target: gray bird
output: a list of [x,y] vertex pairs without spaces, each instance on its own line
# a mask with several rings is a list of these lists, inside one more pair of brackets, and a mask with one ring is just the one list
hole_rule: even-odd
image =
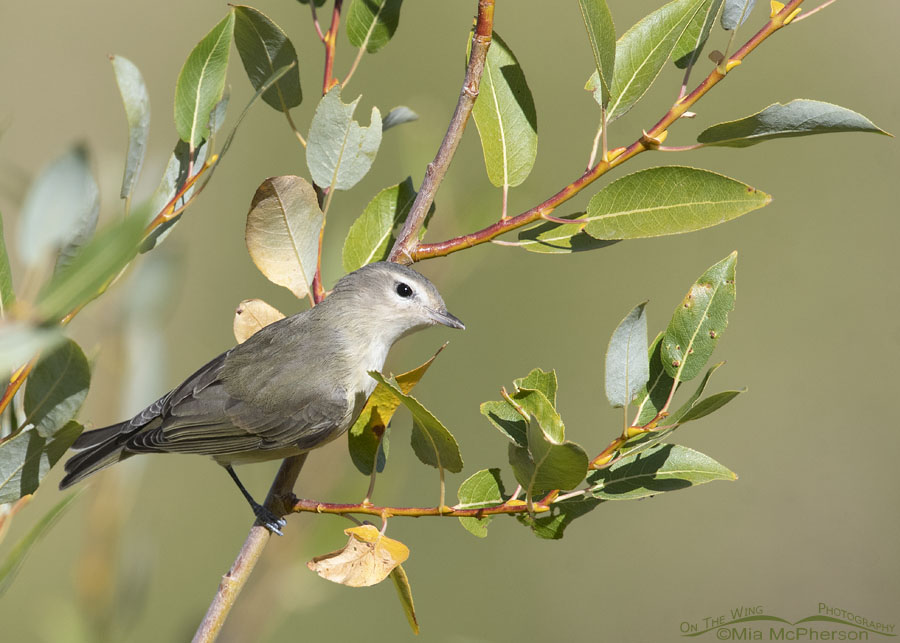
[[390,347],[401,337],[436,324],[464,330],[464,324],[447,310],[441,295],[428,279],[407,267],[382,261],[368,265],[343,277],[321,303],[306,311],[271,324],[206,364],[181,384],[129,420],[81,434],[72,447],[80,452],[67,461],[61,490],[123,459],[142,453],[184,453],[208,455],[225,468],[249,502],[259,522],[277,534],[285,522],[253,499],[235,474],[232,465],[278,459],[307,452],[339,437],[354,423],[376,383],[367,371],[381,371]]

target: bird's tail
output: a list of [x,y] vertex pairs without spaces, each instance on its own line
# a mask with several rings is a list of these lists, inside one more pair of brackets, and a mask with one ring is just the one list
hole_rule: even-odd
[[66,461],[65,468],[66,474],[60,483],[60,489],[64,489],[99,471],[135,454],[125,451],[125,443],[130,434],[122,430],[128,422],[118,424],[82,433],[73,444],[71,448],[82,451]]

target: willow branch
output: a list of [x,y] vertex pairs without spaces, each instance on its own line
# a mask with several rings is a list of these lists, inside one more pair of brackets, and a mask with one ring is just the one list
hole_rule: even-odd
[[[247,538],[230,570],[223,577],[216,594],[203,620],[195,633],[192,643],[210,643],[217,638],[234,603],[254,568],[271,536],[271,532],[264,526],[255,524],[251,529]],[[290,503],[285,503],[285,498],[290,496],[294,485],[305,462],[307,453],[284,460],[266,498],[265,506],[278,515],[286,515]]]
[[[657,123],[628,147],[610,151],[608,159],[601,161],[542,203],[518,215],[498,221],[478,231],[437,243],[421,244],[408,239],[403,249],[405,260],[412,262],[442,256],[490,241],[505,233],[540,220],[612,169],[649,149],[657,149],[668,128],[686,113],[694,104],[723,79],[766,39],[791,22],[803,0],[791,0],[778,12],[724,64],[716,67],[691,93],[676,102]],[[391,258],[397,252],[396,245]]]
[[337,38],[339,29],[340,15],[342,4],[342,0],[335,0],[332,16],[331,24],[323,39],[325,47],[325,61],[323,87],[323,94],[327,93],[337,81],[333,77],[333,69]]
[[389,261],[412,263],[414,251],[417,245],[418,232],[423,224],[436,193],[448,169],[460,141],[478,94],[487,52],[491,44],[494,7],[494,0],[478,0],[478,12],[469,59],[464,80],[457,104],[446,133],[434,159],[427,167],[421,187],[389,256]]

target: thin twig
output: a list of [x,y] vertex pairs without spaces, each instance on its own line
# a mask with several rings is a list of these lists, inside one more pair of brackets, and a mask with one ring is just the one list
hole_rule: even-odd
[[459,143],[478,94],[486,56],[491,43],[494,7],[494,0],[478,0],[478,13],[469,60],[463,84],[453,116],[434,160],[428,165],[421,187],[389,256],[390,261],[406,263],[412,263],[412,254],[417,243],[418,234]]
[[[332,14],[332,21],[328,31],[325,35],[323,41],[325,45],[325,59],[323,89],[323,94],[327,93],[337,81],[333,77],[333,69],[340,19],[340,15],[342,4],[342,0],[335,0],[334,8]],[[311,0],[311,5],[315,1]]]
[[[602,161],[542,203],[518,215],[494,223],[478,231],[440,242],[427,244],[418,244],[409,238],[403,249],[404,261],[411,262],[442,256],[491,241],[498,236],[537,221],[580,192],[599,177],[637,155],[656,146],[647,146],[646,140],[657,139],[693,105],[728,74],[716,67],[709,74],[692,92],[674,105],[667,112],[646,134],[626,148],[612,150],[607,161]],[[784,26],[803,0],[792,0],[774,16],[732,56],[729,62],[739,63],[769,37]],[[398,254],[396,245],[391,257]]]
[[799,22],[811,16],[833,4],[837,0],[827,0],[826,2],[812,10],[807,13],[800,15],[793,20],[793,22]]
[[325,43],[325,35],[322,31],[319,23],[317,18],[315,0],[311,0],[309,3],[311,9],[314,26],[318,36],[321,41]]
[[[269,529],[256,523],[252,528],[234,563],[228,573],[224,575],[215,597],[194,636],[191,643],[210,643],[217,638],[234,603],[254,568],[271,536]],[[302,454],[284,460],[266,498],[265,506],[277,514],[285,515],[290,507],[283,499],[291,493],[308,454]]]

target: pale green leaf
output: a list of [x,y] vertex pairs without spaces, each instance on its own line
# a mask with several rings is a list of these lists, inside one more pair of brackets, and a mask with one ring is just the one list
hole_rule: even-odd
[[393,36],[398,26],[402,0],[352,0],[346,15],[347,35],[350,42],[354,47],[363,48],[369,53],[374,53],[386,45]]
[[67,339],[51,351],[44,352],[27,380],[24,395],[25,423],[33,424],[36,431],[42,438],[51,438],[67,423],[74,418],[86,398],[90,384],[91,375],[88,361],[81,349],[73,340]]
[[116,80],[125,110],[129,133],[126,161],[120,195],[121,199],[128,199],[132,193],[144,161],[149,134],[150,116],[150,101],[148,91],[143,78],[136,65],[122,56],[110,56]]
[[388,380],[382,375],[374,370],[368,373],[378,382],[388,387],[410,411],[413,417],[413,428],[411,436],[411,443],[414,451],[419,459],[425,464],[454,473],[460,472],[463,467],[463,463],[458,444],[453,436],[433,414],[429,411],[416,399],[403,393],[395,379]]
[[701,400],[692,406],[680,419],[680,423],[684,423],[702,418],[714,412],[732,400],[740,394],[746,391],[746,388],[741,390],[732,390],[720,392]]
[[36,311],[43,321],[59,321],[68,313],[92,300],[134,257],[143,234],[144,224],[141,216],[133,216],[102,229],[86,246],[82,247],[65,269],[58,271],[38,295]]
[[[505,500],[499,468],[480,470],[461,483],[458,492],[459,503],[453,509],[478,509],[502,504]],[[482,538],[487,536],[487,529],[492,517],[485,516],[481,518],[465,517],[459,517],[461,525],[475,536]]]
[[34,430],[25,430],[7,440],[0,443],[0,504],[13,502],[25,495],[34,493],[52,466],[63,457],[70,446],[82,431],[83,427],[74,421],[68,423],[49,440],[41,436]]
[[701,8],[690,22],[673,50],[672,57],[677,67],[683,69],[694,64],[698,60],[704,46],[708,39],[710,31],[722,6],[723,0],[706,0],[705,8]]
[[12,275],[6,243],[2,216],[0,216],[0,322],[6,317],[10,308],[15,300],[15,294],[13,288],[13,284]]
[[314,189],[305,179],[297,176],[280,176],[266,179],[256,191],[247,218],[245,237],[250,256],[262,273],[272,282],[288,288],[299,298],[307,297],[316,271],[319,248],[319,236],[324,220]]
[[9,552],[6,557],[0,565],[0,599],[11,585],[17,574],[31,550],[58,520],[78,494],[74,493],[66,496],[49,510],[16,544]]
[[590,42],[600,83],[601,93],[601,104],[604,108],[608,103],[611,86],[613,81],[616,51],[616,36],[612,16],[605,0],[579,0],[579,4]]
[[607,348],[605,367],[605,388],[608,401],[614,407],[622,407],[630,404],[637,394],[647,383],[650,376],[647,339],[647,323],[645,309],[647,301],[637,306],[622,320],[613,333]]
[[784,138],[826,133],[847,132],[868,132],[886,135],[890,135],[878,127],[863,115],[840,106],[820,101],[804,99],[797,99],[785,104],[773,104],[756,113],[741,119],[721,123],[708,128],[698,135],[698,142],[712,146],[745,147],[776,138]]
[[721,22],[722,27],[726,30],[733,30],[744,23],[748,18],[755,5],[756,0],[725,0],[724,8],[722,13]]
[[0,324],[0,375],[8,375],[26,363],[41,351],[47,350],[57,345],[65,339],[59,327],[53,326],[37,326],[21,321],[5,321]]
[[472,111],[481,141],[488,178],[494,186],[516,186],[522,183],[530,173],[535,161],[537,152],[537,119],[533,98],[522,69],[514,55],[502,38],[495,31],[492,43],[487,53],[480,89]]
[[681,419],[695,404],[700,398],[705,391],[714,372],[724,364],[724,362],[719,362],[708,369],[694,393],[686,400],[678,410],[666,417],[665,424],[677,424]]
[[95,230],[99,213],[99,189],[91,171],[86,147],[81,144],[76,144],[42,170],[32,183],[24,200],[18,230],[18,242],[19,255],[27,267],[35,267],[50,254],[58,253],[56,267],[57,271],[69,263],[74,253],[91,238]]
[[633,500],[705,483],[716,480],[734,480],[738,477],[731,471],[708,456],[683,446],[668,444],[657,444],[642,452],[625,458],[606,469],[599,470],[589,475],[587,481],[591,486],[591,492],[595,498],[607,500]]
[[484,402],[480,406],[480,411],[491,423],[497,429],[518,446],[523,447],[527,446],[527,428],[525,419],[505,400]]
[[235,13],[233,9],[192,49],[179,74],[175,91],[174,118],[177,131],[182,140],[189,144],[190,148],[194,149],[210,136],[209,122],[210,114],[223,95],[231,43],[233,36]]
[[545,394],[541,390],[533,389],[522,389],[512,397],[519,406],[536,420],[537,424],[544,433],[547,440],[554,444],[562,444],[565,439],[565,427],[559,414]]
[[[598,240],[584,232],[586,222],[562,224],[546,221],[536,226],[518,233],[518,242],[504,242],[504,245],[515,245],[531,252],[546,254],[567,254],[606,247],[617,242],[616,240]],[[579,212],[561,218],[581,220],[585,217],[585,213]]]
[[384,118],[382,122],[382,131],[384,132],[393,127],[418,120],[419,115],[408,107],[401,105],[390,110]]
[[381,190],[368,204],[362,214],[352,225],[345,240],[343,250],[343,266],[345,271],[351,272],[369,263],[386,260],[392,245],[394,229],[405,219],[417,195],[411,178],[407,178],[404,182]]
[[370,126],[363,127],[351,118],[361,98],[345,105],[340,97],[341,85],[335,85],[322,99],[317,107],[310,127],[306,152],[307,164],[314,182],[321,187],[342,190],[350,189],[363,178],[372,166],[382,139],[382,125],[380,113],[377,107],[372,108]]
[[[645,93],[655,80],[690,22],[708,0],[674,0],[646,16],[627,31],[616,43],[615,69],[608,108],[608,120],[611,121],[625,114]],[[602,85],[595,71],[586,85],[586,89],[593,91],[595,100],[602,104]]]
[[678,381],[688,381],[700,373],[713,351],[728,323],[728,313],[733,310],[736,296],[735,281],[735,271],[737,256],[736,251],[707,270],[693,285],[672,316],[662,341],[661,357],[667,372]]
[[738,181],[713,172],[683,166],[666,166],[642,170],[618,179],[601,190],[590,201],[587,210],[585,232],[598,239],[628,239],[652,237],[693,231],[721,224],[772,202],[769,195]]
[[245,70],[254,89],[259,90],[277,70],[293,64],[290,71],[262,94],[262,99],[276,110],[287,112],[290,108],[298,106],[302,100],[298,58],[295,49],[283,30],[262,12],[247,6],[235,6],[234,40]]
[[517,390],[536,390],[541,392],[555,409],[558,386],[558,382],[555,370],[545,371],[539,368],[536,368],[531,370],[526,377],[514,379],[514,385]]

